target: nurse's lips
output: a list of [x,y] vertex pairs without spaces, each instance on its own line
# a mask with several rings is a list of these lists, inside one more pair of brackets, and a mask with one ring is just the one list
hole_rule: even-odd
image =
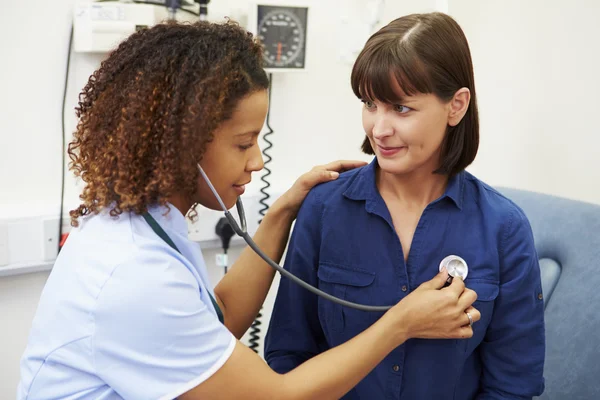
[[245,185],[247,184],[243,184],[239,185],[233,185],[234,190],[237,192],[238,196],[240,196],[244,194],[245,190]]

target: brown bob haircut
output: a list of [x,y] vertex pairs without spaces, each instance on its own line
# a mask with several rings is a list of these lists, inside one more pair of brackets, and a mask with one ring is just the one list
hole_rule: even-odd
[[[391,22],[370,37],[354,64],[351,76],[352,89],[358,98],[371,101],[376,100],[387,103],[397,103],[401,101],[399,94],[393,91],[390,79],[395,78],[405,95],[410,96],[418,93],[435,95],[444,102],[450,101],[458,90],[465,87],[470,90],[471,98],[466,114],[455,127],[448,126],[442,146],[440,167],[434,173],[453,175],[460,172],[473,162],[478,151],[479,139],[479,124],[472,61],[467,40],[462,30],[455,20],[446,14],[435,12],[424,14],[414,14],[401,17]],[[369,139],[365,138],[362,145],[362,151],[367,154],[374,155]]]

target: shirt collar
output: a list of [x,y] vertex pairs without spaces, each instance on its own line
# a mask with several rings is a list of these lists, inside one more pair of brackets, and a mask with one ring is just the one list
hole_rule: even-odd
[[459,209],[462,210],[463,202],[463,194],[465,182],[465,171],[462,171],[452,177],[449,181],[445,192],[442,198],[446,197],[450,198]]
[[[374,209],[380,195],[376,185],[376,171],[378,167],[376,156],[370,163],[359,171],[344,193],[344,196],[352,200],[366,200],[369,208]],[[463,192],[465,177],[465,172],[463,171],[450,178],[444,194],[436,201],[439,201],[444,198],[448,198],[452,200],[455,205],[462,210],[463,198]]]
[[163,206],[159,205],[149,206],[148,211],[152,216],[163,228],[172,230],[179,234],[187,237],[188,233],[188,225],[185,217],[179,210],[179,209],[172,204],[167,203]]

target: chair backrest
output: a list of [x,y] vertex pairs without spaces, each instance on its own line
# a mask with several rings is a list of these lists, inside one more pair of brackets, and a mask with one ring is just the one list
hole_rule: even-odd
[[539,193],[501,187],[496,189],[512,200],[523,209],[531,224],[540,261],[545,299],[546,340],[547,344],[545,371],[546,389],[540,399],[600,399],[600,206]]

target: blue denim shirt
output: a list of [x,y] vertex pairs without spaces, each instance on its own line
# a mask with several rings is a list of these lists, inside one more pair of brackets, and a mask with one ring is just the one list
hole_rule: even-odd
[[[478,298],[474,305],[483,315],[474,325],[474,335],[471,339],[441,340],[411,339],[395,349],[343,399],[461,400],[474,399],[529,399],[542,393],[544,388],[543,370],[545,351],[544,315],[540,271],[531,228],[522,210],[508,199],[467,172],[463,172],[451,178],[444,195],[427,206],[418,223],[406,262],[388,210],[376,187],[376,158],[370,165],[343,174],[335,181],[317,186],[308,195],[299,212],[289,245],[284,267],[312,285],[346,300],[372,305],[394,305],[421,284],[437,274],[441,260],[449,254],[460,255],[470,267],[465,285],[477,292]],[[383,313],[359,311],[322,299],[282,277],[265,344],[265,359],[276,372],[285,373],[318,354],[351,339],[377,321]]]

